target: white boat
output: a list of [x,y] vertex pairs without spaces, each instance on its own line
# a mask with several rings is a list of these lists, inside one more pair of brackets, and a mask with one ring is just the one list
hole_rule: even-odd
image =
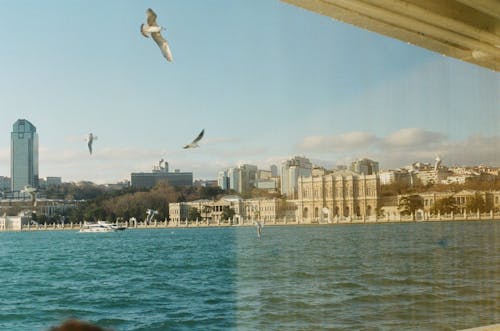
[[114,232],[127,229],[124,227],[120,227],[115,224],[110,224],[112,223],[101,221],[96,222],[98,223],[89,223],[85,222],[81,229],[80,228],[79,232]]

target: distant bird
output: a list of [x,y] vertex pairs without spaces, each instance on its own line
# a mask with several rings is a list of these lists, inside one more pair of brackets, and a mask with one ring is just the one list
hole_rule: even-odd
[[36,200],[36,191],[38,190],[30,185],[26,185],[21,191],[21,192],[29,194],[31,197],[32,203],[35,208],[37,203]]
[[163,37],[160,32],[161,30],[165,30],[165,27],[159,26],[156,22],[157,15],[152,9],[148,8],[146,12],[147,16],[147,24],[141,24],[141,34],[148,39],[150,35],[159,47],[164,57],[170,62],[174,59],[173,58],[169,46],[168,42]]
[[442,161],[439,155],[436,155],[435,161],[434,172],[437,172]]
[[195,139],[189,144],[188,144],[183,147],[185,149],[199,147],[198,142],[203,138],[204,134],[204,128]]
[[91,133],[90,132],[87,138],[88,146],[88,147],[90,155],[92,155],[92,150],[93,152],[92,148],[93,142],[95,140],[97,140],[97,136],[95,136]]
[[255,220],[252,222],[256,225],[257,229],[257,234],[259,239],[261,239],[262,230],[263,224],[259,221]]
[[154,215],[158,214],[158,211],[150,209],[147,209],[146,214],[149,216],[146,219],[146,223],[149,224],[152,220],[154,216]]

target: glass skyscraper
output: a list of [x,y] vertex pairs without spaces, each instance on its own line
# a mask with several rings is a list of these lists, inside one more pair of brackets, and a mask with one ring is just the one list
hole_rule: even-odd
[[19,119],[14,123],[11,135],[11,191],[17,191],[22,190],[26,185],[30,185],[34,187],[38,187],[39,170],[38,167],[38,135],[36,132],[36,127],[31,123],[24,119]]

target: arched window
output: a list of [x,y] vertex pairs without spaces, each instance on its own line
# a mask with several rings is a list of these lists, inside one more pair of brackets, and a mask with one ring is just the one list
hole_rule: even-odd
[[366,214],[367,216],[371,216],[371,215],[372,209],[371,211],[372,207],[369,205],[368,205],[366,210]]
[[308,208],[306,207],[304,207],[303,212],[303,218],[307,219],[308,217]]

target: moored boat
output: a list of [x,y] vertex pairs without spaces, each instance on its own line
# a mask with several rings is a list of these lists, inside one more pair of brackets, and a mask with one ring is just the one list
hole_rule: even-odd
[[110,224],[112,223],[101,221],[96,222],[98,223],[89,223],[85,222],[79,232],[114,232],[124,230],[126,229],[126,227],[122,227],[115,224]]

